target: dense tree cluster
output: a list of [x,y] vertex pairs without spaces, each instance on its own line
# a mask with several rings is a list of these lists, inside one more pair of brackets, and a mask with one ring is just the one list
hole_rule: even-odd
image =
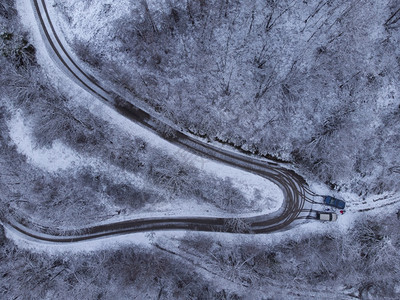
[[15,20],[17,17],[17,12],[14,7],[14,0],[5,0],[0,3],[0,18],[2,26],[0,28],[0,56],[4,57],[13,62],[18,68],[30,66],[35,62],[35,48],[30,44],[26,35],[19,27]]
[[[160,3],[144,1],[131,1],[126,13],[114,20],[114,28],[100,30],[93,35],[79,38],[79,20],[74,20],[74,5],[59,5],[69,21],[65,28],[75,39],[69,39],[76,52],[100,78],[107,79],[120,93],[124,90],[188,131],[230,143],[245,150],[264,155],[268,154],[297,163],[314,178],[327,183],[334,187],[350,189],[362,195],[398,189],[399,173],[392,171],[400,165],[396,150],[400,146],[398,137],[399,115],[399,50],[397,46],[400,38],[398,22],[399,8],[393,1],[254,1],[250,4],[246,1],[167,1]],[[98,18],[113,18],[102,9]]]
[[[307,290],[309,295],[316,291],[329,287],[329,297],[342,298],[341,293],[361,299],[398,298],[400,294],[400,281],[396,275],[400,270],[400,259],[396,253],[400,250],[400,236],[398,232],[399,221],[394,213],[386,216],[370,219],[366,216],[360,218],[347,230],[342,232],[335,229],[327,234],[312,233],[311,235],[289,239],[274,245],[260,245],[253,240],[231,247],[202,234],[190,233],[182,242],[181,248],[191,254],[195,253],[203,259],[203,266],[216,266],[224,277],[254,287],[267,287],[275,285],[282,289],[288,288],[286,283],[290,283],[293,294],[303,289]],[[328,296],[319,296],[323,299]]]

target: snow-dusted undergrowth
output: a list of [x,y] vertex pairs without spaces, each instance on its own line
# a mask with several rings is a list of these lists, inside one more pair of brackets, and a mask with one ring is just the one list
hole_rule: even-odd
[[[53,144],[51,148],[41,148],[35,147],[31,137],[29,126],[25,124],[21,113],[17,112],[14,117],[9,123],[10,137],[17,147],[17,150],[28,158],[31,163],[45,171],[54,172],[81,168],[84,167],[91,167],[94,171],[106,173],[111,176],[116,183],[128,183],[139,188],[145,188],[152,189],[152,187],[137,175],[102,161],[97,158],[89,157],[75,151],[67,146],[56,140]],[[223,178],[229,178],[237,189],[241,190],[250,202],[254,203],[253,211],[243,212],[243,215],[251,215],[269,213],[279,208],[283,200],[283,194],[276,185],[269,181],[254,175],[223,165],[219,164],[203,158],[199,158],[179,148],[177,149],[171,149],[181,156],[187,154],[186,159],[188,163],[192,163],[195,167],[200,168],[204,171]],[[146,206],[136,214],[142,216],[161,215],[213,215],[217,213],[227,214],[211,205],[199,203],[190,199],[172,199],[168,198],[169,201]],[[157,189],[157,193],[163,192]],[[125,216],[126,219],[132,216]]]

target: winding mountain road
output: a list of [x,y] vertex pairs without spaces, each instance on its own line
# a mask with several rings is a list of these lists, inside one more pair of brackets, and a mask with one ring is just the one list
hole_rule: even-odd
[[304,219],[309,217],[310,210],[303,209],[305,202],[309,201],[308,192],[304,179],[292,171],[283,167],[275,162],[261,159],[226,150],[204,142],[179,130],[175,125],[162,122],[156,113],[147,111],[143,108],[135,106],[113,91],[109,91],[77,64],[68,53],[56,31],[49,14],[45,0],[32,0],[32,5],[48,50],[55,63],[63,69],[67,75],[82,87],[127,118],[156,133],[160,124],[170,127],[173,137],[168,141],[197,155],[213,159],[219,162],[238,168],[265,178],[273,182],[283,191],[284,199],[283,204],[279,210],[271,214],[240,218],[198,217],[166,217],[144,218],[99,225],[67,231],[50,230],[39,226],[31,226],[25,225],[10,215],[2,217],[4,223],[23,234],[35,239],[50,242],[74,242],[113,235],[155,230],[188,230],[226,232],[259,233],[268,233],[286,228],[297,219]]

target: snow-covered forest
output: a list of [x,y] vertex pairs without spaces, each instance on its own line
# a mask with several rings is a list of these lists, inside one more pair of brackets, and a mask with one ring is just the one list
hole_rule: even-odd
[[114,3],[103,1],[90,1],[90,5],[82,1],[55,1],[65,35],[78,56],[87,63],[87,67],[118,89],[124,89],[150,107],[186,130],[211,139],[226,142],[253,153],[269,155],[295,163],[316,180],[325,182],[338,190],[349,190],[362,196],[397,190],[399,177],[399,109],[399,52],[398,3],[392,0],[378,1],[295,1],[291,0],[277,1],[161,1],[155,0],[131,1],[127,0]]
[[[219,177],[213,173],[206,172],[200,168],[205,163],[200,159],[179,150],[173,152],[161,151],[142,138],[120,131],[118,127],[93,114],[85,107],[78,105],[44,72],[36,61],[34,46],[28,41],[29,37],[19,23],[17,12],[11,2],[3,5],[3,20],[4,28],[1,37],[1,55],[0,83],[2,87],[1,102],[1,123],[2,203],[3,207],[9,207],[44,223],[70,226],[102,221],[120,214],[127,216],[134,214],[170,209],[175,205],[188,209],[199,205],[212,211],[224,213],[240,213],[266,210],[259,205],[273,206],[275,202],[260,201],[261,192],[255,184],[245,185],[249,192],[246,196],[229,177]],[[20,144],[27,144],[31,151],[38,153],[39,158],[32,158],[22,150]],[[50,160],[49,154],[62,147],[61,153],[55,153],[58,159]],[[68,157],[67,148],[73,157]],[[186,201],[186,205],[182,205],[182,200]]]
[[[400,48],[400,4],[393,0],[303,0],[209,0],[120,0],[47,0],[50,12],[72,55],[87,72],[113,90],[159,115],[183,130],[216,145],[284,162],[305,178],[309,184],[338,195],[353,195],[359,202],[348,201],[349,212],[341,220],[327,224],[314,220],[271,235],[256,235],[191,232],[150,232],[133,235],[132,241],[124,243],[108,240],[63,248],[45,248],[19,240],[0,224],[0,299],[205,299],[398,299],[400,294],[400,247],[398,201],[400,170]],[[63,230],[140,216],[201,215],[233,216],[279,210],[283,195],[274,184],[255,175],[215,165],[205,159],[168,145],[156,135],[118,118],[117,114],[64,78],[60,70],[52,72],[42,53],[46,47],[39,43],[23,9],[32,3],[24,0],[2,0],[0,4],[0,219],[11,214],[23,224]]]

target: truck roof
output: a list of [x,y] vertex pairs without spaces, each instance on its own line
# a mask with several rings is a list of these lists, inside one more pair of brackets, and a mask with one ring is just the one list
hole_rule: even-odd
[[336,221],[337,219],[337,215],[334,213],[317,212],[317,216],[319,220],[326,221]]

